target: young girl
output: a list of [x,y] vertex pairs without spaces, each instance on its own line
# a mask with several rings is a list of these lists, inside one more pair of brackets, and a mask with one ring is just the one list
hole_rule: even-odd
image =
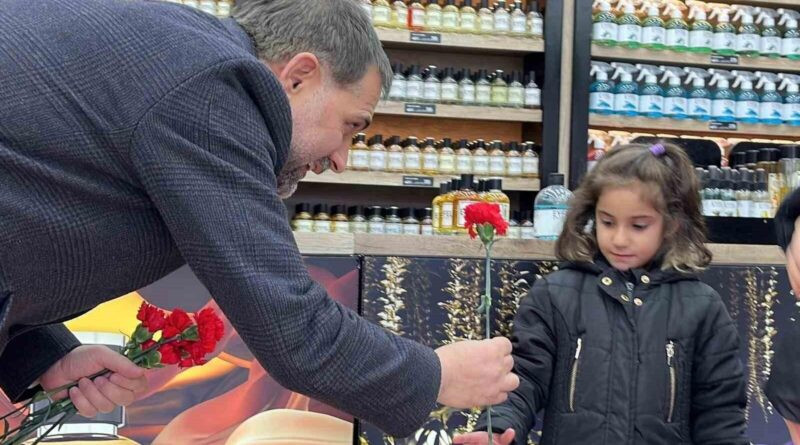
[[[541,445],[702,444],[746,445],[745,383],[739,355],[737,330],[718,294],[695,276],[711,262],[711,254],[705,246],[705,226],[700,210],[698,184],[691,162],[680,148],[660,144],[651,146],[631,145],[614,149],[586,176],[573,198],[555,253],[564,262],[559,270],[538,281],[521,304],[515,320],[513,335],[515,370],[522,382],[503,405],[493,407],[494,444],[525,444],[538,411],[545,410]],[[485,413],[473,433],[456,437],[455,444],[488,444]]]

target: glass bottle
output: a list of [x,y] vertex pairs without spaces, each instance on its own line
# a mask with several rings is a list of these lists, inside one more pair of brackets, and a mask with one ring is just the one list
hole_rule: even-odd
[[533,212],[529,211],[522,212],[522,220],[520,223],[520,235],[521,239],[532,240],[536,238],[535,233],[534,220],[533,216]]
[[439,153],[435,147],[435,142],[433,138],[426,138],[424,147],[422,151],[422,173],[428,175],[436,175],[440,173],[439,158]]
[[403,222],[399,215],[399,211],[398,207],[392,206],[386,209],[384,218],[385,222],[384,230],[386,235],[399,235],[403,234]]
[[521,74],[517,72],[513,72],[511,76],[511,81],[508,87],[508,106],[515,108],[522,108],[525,104],[525,87],[521,81]]
[[490,175],[505,176],[507,171],[506,160],[506,154],[503,148],[503,143],[500,141],[492,141],[492,149],[489,154],[490,158],[489,160],[490,165],[489,171]]
[[494,22],[494,15],[491,9],[489,9],[489,5],[488,0],[481,0],[481,7],[479,11],[478,10],[479,33],[484,34],[493,34],[495,29]]
[[424,98],[424,82],[422,76],[421,78],[419,67],[413,64],[409,69],[406,79],[406,100],[411,101],[422,101]]
[[509,95],[508,84],[505,79],[504,72],[501,70],[497,70],[495,74],[495,78],[492,83],[491,90],[491,105],[497,107],[507,107],[509,100]]
[[534,148],[534,142],[525,142],[525,148],[522,155],[522,164],[523,170],[521,175],[525,178],[539,178],[539,158]]
[[408,18],[409,22],[409,28],[416,31],[422,31],[425,29],[426,21],[426,11],[420,0],[413,0],[409,6]]
[[454,33],[459,31],[459,19],[460,13],[458,8],[455,4],[455,0],[447,0],[446,6],[442,9],[442,30],[445,32],[449,32]]
[[796,145],[787,145],[781,147],[782,154],[782,158],[779,162],[779,167],[784,176],[784,185],[782,193],[782,199],[789,195],[793,191],[800,186],[800,146]]
[[438,68],[435,66],[429,66],[427,75],[424,82],[424,96],[423,98],[425,102],[436,103],[441,102],[441,83],[438,77]]
[[468,149],[468,142],[465,138],[459,141],[458,148],[456,152],[456,172],[459,174],[473,174],[472,156],[472,152]]
[[[385,171],[393,173],[403,173],[404,169],[405,159],[403,147],[399,143],[399,136],[392,136],[387,142],[388,147],[386,149],[386,158],[387,158]],[[376,142],[383,138],[380,135],[376,137]]]
[[[757,167],[758,158],[759,150],[748,150],[746,153],[746,167],[751,170],[755,171]],[[754,180],[755,182],[755,177]]]
[[449,235],[453,233],[454,225],[454,216],[457,212],[457,208],[455,206],[455,194],[460,188],[460,180],[456,178],[451,181],[449,189],[450,189],[442,198],[440,205],[441,210],[439,220],[439,233],[443,235]]
[[370,153],[369,148],[366,144],[366,136],[363,132],[356,135],[356,140],[350,151],[350,158],[352,158],[352,169],[356,171],[365,171],[369,170],[370,162]]
[[447,175],[455,173],[455,153],[452,147],[452,142],[449,138],[445,138],[442,143],[441,147],[439,151],[439,173]]
[[518,142],[514,141],[509,143],[509,149],[506,155],[506,166],[507,168],[506,175],[510,177],[522,177],[523,169],[522,155],[519,150],[519,146]]
[[387,152],[386,148],[383,144],[383,139],[382,135],[377,135],[372,138],[369,153],[369,170],[372,171],[379,172],[386,171],[387,167]]
[[441,103],[450,104],[456,104],[459,100],[459,85],[455,78],[455,73],[453,68],[446,68],[444,71],[441,83]]
[[393,67],[393,77],[391,86],[388,97],[391,100],[398,101],[402,101],[406,100],[406,95],[407,83],[405,75],[403,74],[404,68],[402,64],[395,64]]
[[537,195],[534,202],[534,229],[536,238],[544,240],[555,240],[560,236],[565,221],[569,203],[572,194],[564,185],[564,174],[552,173],[548,177],[548,186],[540,191]]
[[428,5],[426,9],[425,28],[428,31],[437,32],[442,30],[442,9],[437,0],[428,1]]
[[485,186],[486,193],[483,198],[484,201],[500,205],[501,214],[506,222],[510,221],[511,217],[510,212],[510,199],[502,190],[502,180],[498,178],[491,178],[486,181]]
[[423,208],[419,214],[420,225],[420,229],[421,235],[426,236],[430,236],[434,234],[433,225],[433,217],[431,208]]
[[464,227],[466,222],[465,217],[465,210],[470,205],[480,201],[478,194],[475,190],[474,179],[474,175],[461,175],[459,191],[454,196],[454,209],[457,209],[454,218],[454,227],[452,228],[452,232],[458,234],[466,234],[468,230]]
[[522,8],[522,4],[521,0],[515,0],[514,5],[512,8],[511,17],[511,25],[510,34],[515,37],[524,37],[527,32],[527,18]]
[[540,12],[539,7],[538,0],[529,0],[528,5],[528,36],[531,37],[541,39],[544,35],[544,19]]
[[392,27],[392,10],[391,6],[387,0],[374,0],[372,11],[372,18],[374,26],[384,28]]
[[774,218],[774,212],[768,188],[768,172],[763,169],[757,169],[756,172],[757,181],[756,183],[755,192],[751,194],[753,201],[753,205],[755,208],[754,217],[759,218]]
[[334,205],[331,209],[332,231],[335,233],[350,233],[350,225],[349,220],[347,214],[347,207],[344,205]]
[[368,223],[367,219],[364,214],[364,210],[363,206],[352,206],[348,208],[348,212],[350,223],[349,225],[351,233],[368,233]]
[[385,234],[385,221],[383,217],[383,209],[379,206],[373,206],[369,208],[368,215],[368,221],[367,225],[369,234]]
[[451,190],[451,182],[441,182],[440,185],[439,194],[433,199],[432,204],[432,220],[433,230],[435,234],[440,234],[441,222],[442,203],[444,199]]
[[498,35],[506,35],[510,33],[511,29],[511,16],[506,6],[506,0],[498,0],[494,13],[494,33]]
[[473,173],[476,175],[488,175],[490,172],[490,156],[486,149],[485,141],[481,140],[477,140],[473,155]]
[[422,173],[422,156],[418,144],[418,139],[411,135],[408,139],[405,147],[403,151],[404,155],[404,173],[417,174]]
[[295,206],[295,215],[292,224],[293,232],[310,233],[314,231],[314,222],[312,217],[310,204],[306,203],[300,203]]
[[400,29],[404,29],[408,27],[408,7],[404,0],[396,0],[393,2],[392,21],[393,26]]
[[461,75],[461,79],[459,83],[459,99],[462,105],[474,105],[476,102],[476,90],[475,85],[472,79],[472,75],[469,70],[462,70]]
[[520,211],[513,211],[511,219],[509,221],[509,226],[507,232],[507,237],[510,239],[521,239],[521,232],[519,223],[520,217]]
[[329,212],[329,206],[326,204],[318,204],[314,206],[314,233],[330,233],[332,230],[332,224]]
[[473,6],[473,0],[463,0],[459,19],[460,23],[459,30],[461,33],[476,34],[479,30],[479,22],[477,13]]
[[535,80],[536,76],[535,72],[531,71],[528,75],[528,81],[525,87],[525,93],[524,108],[535,109],[541,108],[541,91]]
[[751,214],[751,210],[752,202],[750,193],[752,180],[752,175],[751,171],[743,167],[740,171],[740,180],[736,185],[735,196],[737,204],[737,216],[743,218],[749,218]]
[[475,83],[476,99],[475,101],[477,105],[482,106],[490,106],[492,97],[492,85],[488,79],[488,74],[486,70],[480,70],[479,73],[477,82]]
[[416,218],[416,214],[415,209],[409,208],[403,208],[400,212],[400,217],[402,220],[403,227],[402,228],[402,233],[405,235],[420,235],[420,221]]

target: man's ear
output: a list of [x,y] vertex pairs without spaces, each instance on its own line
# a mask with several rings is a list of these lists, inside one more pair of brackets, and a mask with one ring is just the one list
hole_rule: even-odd
[[287,95],[291,96],[297,94],[310,87],[315,87],[322,83],[322,75],[321,64],[319,60],[313,53],[299,53],[287,61],[277,64],[271,64],[270,67],[275,74],[282,85]]

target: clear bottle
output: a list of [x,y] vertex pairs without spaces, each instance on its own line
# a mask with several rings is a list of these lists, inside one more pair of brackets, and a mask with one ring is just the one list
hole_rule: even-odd
[[758,218],[774,218],[774,212],[772,202],[768,188],[768,173],[762,169],[756,169],[756,175],[757,179],[755,187],[755,192],[751,194],[753,201],[754,212],[753,217]]
[[[432,223],[434,234],[441,234],[441,228],[442,202],[451,190],[451,182],[441,182],[439,193],[432,201]],[[452,214],[452,207],[451,209],[451,216]]]
[[746,168],[742,168],[740,171],[740,179],[735,188],[735,196],[737,204],[737,217],[744,218],[749,218],[751,214],[752,201],[751,196],[752,172]]
[[484,202],[494,203],[499,205],[501,210],[501,214],[507,223],[510,219],[510,199],[502,190],[502,179],[496,178],[491,178],[486,181],[485,186],[486,193],[483,197]]
[[464,105],[474,105],[476,102],[476,88],[469,70],[463,70],[461,74],[461,79],[459,83],[459,101]]
[[383,209],[379,206],[373,206],[369,208],[367,217],[368,221],[367,225],[369,234],[378,234],[382,235],[386,233],[385,226],[385,221],[383,215]]
[[438,67],[429,65],[427,75],[424,82],[424,96],[423,98],[425,102],[436,103],[441,102],[441,95],[442,91],[441,87],[441,83],[438,76]]
[[[399,143],[399,136],[393,136],[387,141],[386,152],[386,167],[385,171],[393,173],[403,173],[405,169],[405,159],[403,147]],[[376,138],[376,142],[382,142],[382,136],[378,135]]]
[[403,151],[404,157],[404,173],[417,174],[422,173],[422,155],[418,143],[418,138],[412,136],[407,139],[406,145]]
[[778,27],[775,26],[775,21],[774,17],[765,14],[758,18],[764,21],[762,28],[759,51],[762,56],[773,58],[777,58],[781,57],[782,45],[782,35]]
[[493,12],[489,7],[488,0],[481,0],[481,7],[478,12],[478,16],[479,28],[478,32],[482,34],[493,34],[495,29],[494,20],[495,18]]
[[459,18],[460,14],[459,9],[455,4],[455,0],[447,0],[446,5],[442,11],[442,30],[445,32],[449,32],[453,33],[459,31]]
[[459,174],[473,174],[472,152],[468,149],[468,142],[465,138],[459,141],[458,148],[456,151],[456,172]]
[[722,206],[720,212],[720,216],[725,217],[736,217],[737,209],[733,177],[733,171],[727,167],[723,167],[727,170],[723,170],[723,179],[720,183],[720,199]]
[[420,0],[412,0],[408,8],[409,9],[408,14],[409,28],[416,31],[424,31],[426,24],[426,11]]
[[408,17],[409,12],[407,4],[404,0],[395,0],[393,3],[392,19],[392,23],[395,28],[404,29],[408,27]]
[[384,28],[392,27],[392,8],[387,0],[374,0],[372,11],[372,18],[374,26]]
[[292,221],[292,227],[294,232],[306,233],[310,233],[314,232],[314,223],[310,204],[306,203],[300,203],[295,206],[295,215]]
[[399,208],[395,206],[391,206],[385,210],[385,215],[384,219],[385,223],[385,235],[403,235],[403,222],[399,215]]
[[352,169],[356,171],[365,171],[369,170],[370,164],[370,152],[369,148],[366,144],[366,136],[363,132],[356,135],[355,142],[350,150],[350,157],[352,160]]
[[403,74],[404,68],[402,64],[395,64],[393,67],[393,73],[394,73],[390,90],[388,96],[389,100],[402,101],[406,100],[406,93],[407,83],[405,75]]
[[686,21],[684,20],[683,15],[679,8],[674,5],[671,5],[664,11],[669,10],[670,20],[665,24],[666,34],[666,43],[667,47],[674,51],[681,52],[685,52],[688,50],[689,38],[689,27]]
[[455,78],[455,70],[452,68],[446,68],[443,72],[441,84],[441,103],[450,104],[455,104],[459,102],[459,85]]
[[519,144],[515,141],[509,142],[509,148],[506,154],[506,175],[509,177],[522,177],[523,169],[523,159],[519,149]]
[[488,152],[486,149],[485,141],[479,139],[473,152],[473,173],[476,175],[490,175],[490,157]]
[[508,106],[515,108],[522,108],[525,104],[525,87],[521,81],[521,73],[513,72],[508,87]]
[[476,34],[479,30],[479,24],[478,15],[473,6],[473,0],[463,0],[459,19],[460,24],[459,27],[459,33]]
[[543,240],[556,240],[560,236],[565,221],[568,208],[569,200],[573,195],[564,185],[564,174],[551,173],[548,178],[548,186],[539,192],[536,197],[534,204],[534,224],[535,238]]
[[434,235],[432,208],[423,208],[418,214],[418,218],[420,221],[420,234],[424,236],[430,236]]
[[737,53],[749,57],[756,57],[760,54],[761,41],[760,43],[761,37],[759,27],[754,23],[753,16],[745,11],[741,16],[741,25],[738,30],[736,45]]
[[[759,150],[747,150],[746,155],[746,162],[745,166],[750,170],[755,171],[757,167],[758,160]],[[756,179],[755,174],[752,177],[751,181],[755,182],[757,178]]]
[[452,233],[459,234],[466,234],[468,230],[464,227],[466,223],[465,214],[466,209],[469,205],[480,202],[480,198],[475,189],[474,179],[474,175],[461,175],[459,191],[454,194],[454,208],[456,212],[453,223]]
[[495,71],[495,76],[491,86],[491,105],[497,107],[504,107],[508,106],[509,98],[508,84],[505,79],[504,72],[500,70]]
[[440,173],[439,153],[435,147],[435,142],[433,138],[426,138],[424,147],[422,151],[422,173],[428,175],[436,175]]
[[779,162],[779,168],[783,175],[783,184],[781,195],[781,201],[786,197],[794,190],[800,186],[800,146],[796,145],[785,145],[781,147],[781,158]]
[[714,33],[714,27],[707,20],[707,12],[700,7],[694,7],[689,17],[694,18],[689,37],[689,44],[688,51],[696,53],[707,54],[712,52]]
[[386,147],[383,144],[383,139],[382,135],[376,135],[370,140],[369,157],[369,170],[372,171],[379,172],[386,171],[388,164]]
[[604,46],[615,46],[617,42],[618,32],[618,26],[616,22],[616,17],[611,10],[611,6],[608,0],[599,0],[599,11],[593,17],[592,41],[596,44]]
[[651,3],[647,8],[647,15],[642,24],[642,46],[652,50],[665,50],[666,35],[665,23],[660,16],[659,7],[655,4]]
[[506,154],[504,150],[503,143],[500,141],[492,141],[492,149],[489,154],[490,160],[489,172],[491,175],[502,176],[506,176],[507,171],[506,158]]
[[528,12],[527,19],[528,23],[527,30],[527,35],[530,37],[540,39],[544,37],[544,18],[540,12],[538,0],[528,0]]
[[314,233],[330,233],[332,230],[332,224],[329,212],[329,206],[326,204],[318,204],[314,206]]
[[704,191],[705,204],[704,207],[705,216],[714,217],[720,216],[722,212],[722,208],[721,191],[720,187],[722,179],[722,171],[716,166],[709,166],[709,170],[708,177]]
[[422,101],[424,98],[424,82],[422,77],[420,74],[420,70],[418,66],[412,65],[409,69],[406,79],[406,100],[411,101]]
[[521,229],[519,224],[520,216],[520,211],[513,211],[511,219],[508,221],[509,225],[507,232],[507,237],[510,239],[521,239]]
[[492,97],[492,85],[488,78],[488,74],[486,70],[480,70],[479,72],[478,79],[475,84],[476,98],[475,103],[480,106],[490,106]]
[[438,151],[439,155],[439,173],[447,175],[455,173],[456,166],[455,163],[455,153],[452,147],[452,142],[450,138],[445,138],[442,143],[440,150]]
[[623,9],[623,14],[617,19],[618,29],[618,37],[617,42],[619,46],[634,49],[641,47],[642,37],[642,28],[640,19],[636,15],[634,5],[629,2],[624,4]]
[[429,1],[426,10],[425,27],[426,31],[437,32],[442,31],[442,7],[438,4],[438,0],[433,1]]
[[536,239],[536,235],[534,221],[533,212],[529,211],[526,211],[521,213],[520,231],[520,235],[521,239],[527,240],[531,240]]
[[494,13],[494,33],[498,35],[508,35],[511,31],[511,16],[506,6],[506,0],[498,0]]
[[521,0],[515,0],[511,12],[511,21],[510,34],[515,37],[524,37],[527,33],[527,17],[522,8],[522,4]]
[[350,223],[349,225],[351,233],[368,233],[368,223],[367,219],[364,214],[364,210],[363,206],[352,206],[348,208],[348,212]]
[[415,209],[409,208],[404,208],[400,210],[400,217],[402,220],[402,235],[420,235],[420,222],[417,218]]
[[529,141],[525,143],[525,148],[522,155],[522,163],[523,169],[522,176],[525,178],[539,178],[539,157],[534,148],[535,144]]
[[712,51],[718,54],[732,56],[736,54],[737,31],[735,26],[730,23],[729,9],[725,8],[716,8],[712,13],[712,18],[717,15],[717,24],[714,30],[714,34],[712,42]]
[[535,109],[541,108],[541,91],[539,87],[536,83],[536,76],[535,72],[531,71],[528,75],[528,80],[525,86],[525,95],[524,108]]
[[331,209],[331,218],[333,227],[332,228],[334,233],[350,233],[350,224],[349,219],[347,215],[347,207],[344,205],[334,205]]

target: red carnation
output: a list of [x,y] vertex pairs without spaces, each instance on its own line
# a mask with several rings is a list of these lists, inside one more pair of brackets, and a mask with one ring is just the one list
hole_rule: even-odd
[[159,349],[161,356],[161,364],[178,364],[180,360],[179,350],[174,343],[169,343],[162,345]]
[[192,321],[186,312],[181,309],[176,309],[166,318],[166,324],[163,331],[162,337],[165,339],[170,339],[179,335],[192,325]]
[[138,312],[137,318],[141,323],[150,333],[154,333],[164,328],[166,320],[164,311],[152,305],[143,302]]
[[207,308],[200,311],[195,317],[199,332],[199,342],[202,346],[205,353],[210,353],[214,351],[218,342],[222,339],[224,332],[224,324],[216,314],[212,308]]
[[500,210],[500,206],[496,204],[486,203],[475,203],[466,207],[465,212],[465,228],[467,228],[471,237],[474,239],[479,235],[476,230],[476,226],[488,225],[494,228],[498,235],[505,235],[508,227],[508,224],[503,217]]

